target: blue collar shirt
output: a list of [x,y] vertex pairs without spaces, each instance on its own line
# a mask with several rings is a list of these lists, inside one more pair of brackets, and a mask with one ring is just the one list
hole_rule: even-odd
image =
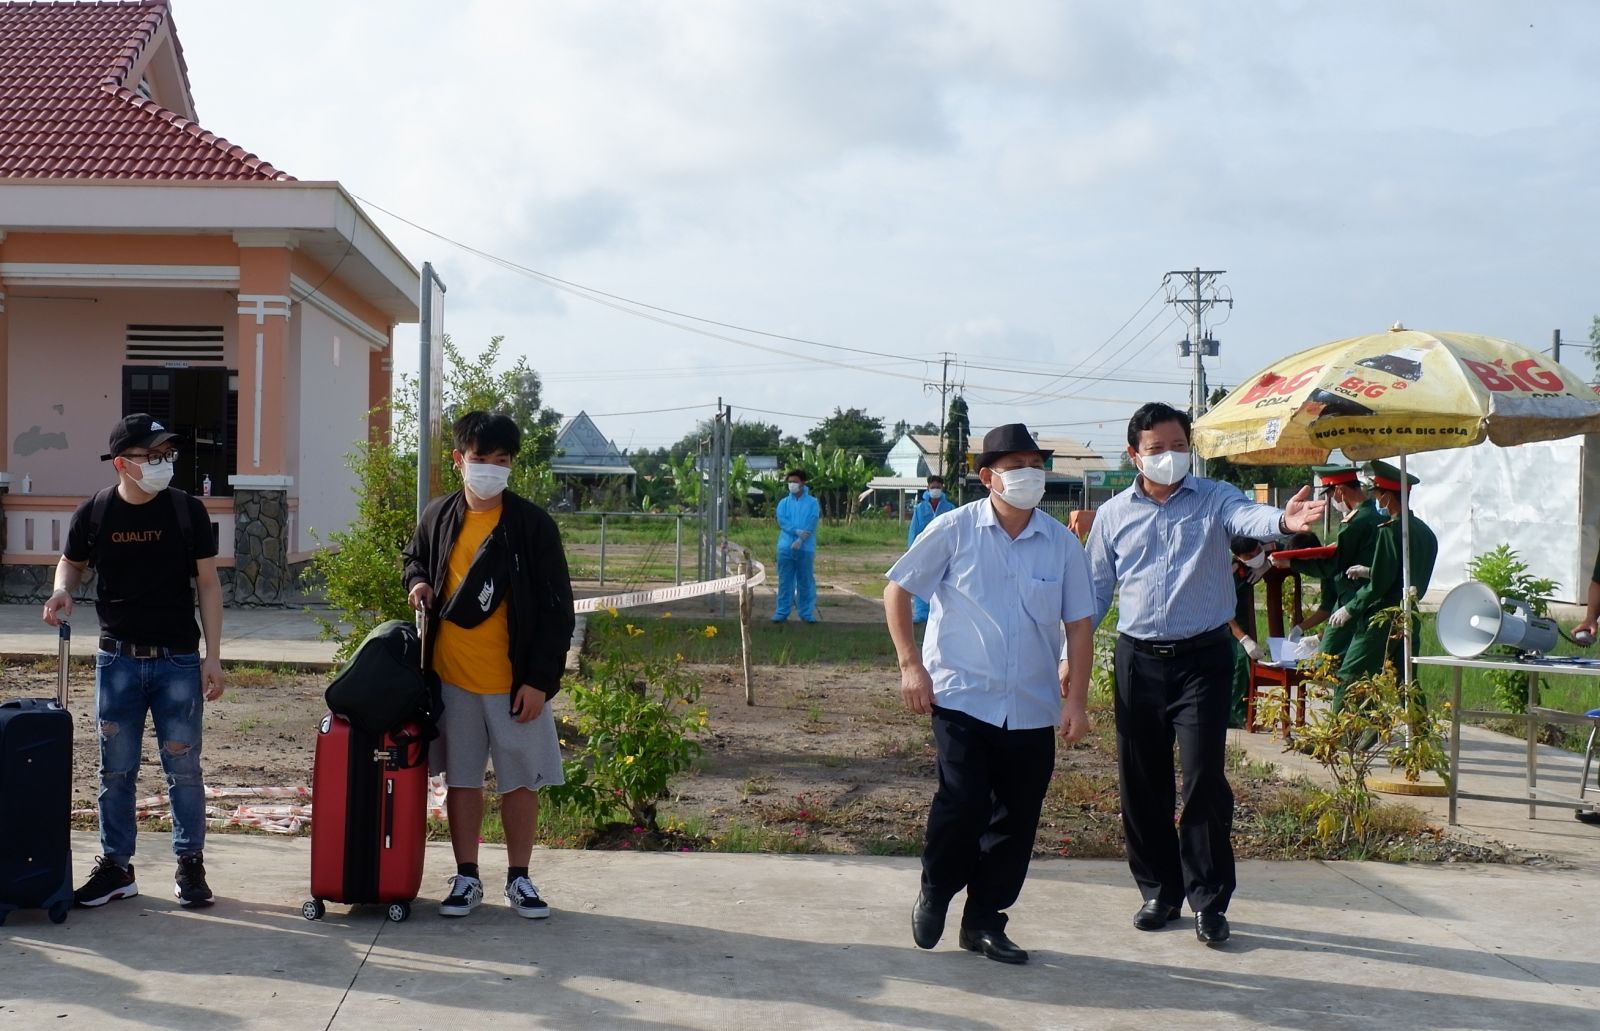
[[1177,641],[1219,628],[1233,617],[1237,593],[1231,571],[1230,538],[1237,535],[1266,540],[1279,538],[1283,510],[1248,501],[1237,487],[1223,482],[1187,475],[1163,504],[1144,492],[1141,478],[1098,508],[1087,543],[1088,562],[1093,583],[1095,626],[1103,621],[1110,607],[1114,590],[1120,584],[1117,631],[1145,641]]
[[930,599],[930,616],[923,644],[923,659],[932,679],[935,705],[963,712],[990,725],[1018,730],[1057,726],[1061,717],[1058,660],[1064,645],[1063,624],[1089,618],[1094,610],[1087,560],[1077,538],[1047,513],[1037,510],[1015,540],[1000,526],[988,499],[981,499],[935,519],[885,575],[913,595]]

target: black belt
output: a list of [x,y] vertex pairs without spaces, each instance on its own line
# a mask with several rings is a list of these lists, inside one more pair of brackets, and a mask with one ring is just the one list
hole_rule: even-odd
[[1165,641],[1142,640],[1125,634],[1118,635],[1138,652],[1167,658],[1217,645],[1227,631],[1227,626],[1221,626],[1189,638],[1179,640]]
[[136,644],[124,641],[108,636],[100,636],[99,641],[99,649],[137,659],[154,659],[164,657],[174,650],[165,646]]

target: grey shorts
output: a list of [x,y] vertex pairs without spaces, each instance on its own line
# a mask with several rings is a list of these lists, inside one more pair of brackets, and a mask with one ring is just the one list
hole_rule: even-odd
[[445,682],[443,686],[443,714],[439,725],[440,737],[431,745],[430,764],[432,774],[444,773],[448,787],[483,787],[487,765],[492,762],[499,794],[521,788],[533,789],[565,783],[553,707],[548,703],[539,717],[527,723],[518,723],[509,713],[509,700],[506,694],[481,695]]

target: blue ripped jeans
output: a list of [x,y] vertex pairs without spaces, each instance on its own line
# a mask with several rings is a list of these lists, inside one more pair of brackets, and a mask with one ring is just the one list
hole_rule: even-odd
[[125,866],[134,854],[137,829],[135,807],[137,782],[147,713],[154,726],[173,817],[173,850],[178,857],[203,850],[205,833],[204,789],[200,763],[203,703],[199,652],[163,652],[160,658],[140,659],[102,650],[96,655],[96,708],[100,746],[100,789],[98,797],[102,853]]

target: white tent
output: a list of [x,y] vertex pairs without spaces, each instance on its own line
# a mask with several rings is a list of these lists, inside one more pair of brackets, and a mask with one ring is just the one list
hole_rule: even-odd
[[1551,578],[1559,584],[1553,600],[1583,603],[1600,540],[1600,434],[1502,448],[1489,444],[1409,455],[1408,466],[1423,482],[1412,492],[1412,508],[1437,534],[1440,551],[1429,590],[1435,596],[1468,579],[1465,568],[1473,557],[1508,543],[1536,576]]

